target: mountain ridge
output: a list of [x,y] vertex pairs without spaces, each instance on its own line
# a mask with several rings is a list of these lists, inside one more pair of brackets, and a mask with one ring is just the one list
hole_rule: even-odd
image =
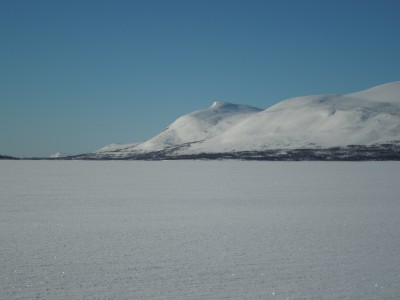
[[213,102],[210,107],[181,116],[153,138],[141,143],[122,145],[109,145],[85,156],[91,159],[133,159],[147,157],[157,158],[157,156],[168,159],[168,157],[197,157],[202,154],[213,155],[232,153],[260,153],[275,150],[316,149],[332,149],[337,147],[345,149],[357,145],[364,149],[389,144],[398,145],[400,140],[400,81],[396,81],[349,94],[335,94],[317,95],[296,97],[284,100],[266,109],[258,108],[246,105],[217,101]]

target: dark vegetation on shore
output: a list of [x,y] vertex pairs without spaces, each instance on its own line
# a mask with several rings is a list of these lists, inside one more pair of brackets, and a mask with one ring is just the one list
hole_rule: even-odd
[[0,160],[18,160],[18,158],[12,156],[6,155],[0,155]]
[[228,160],[226,159],[257,161],[400,161],[400,144],[396,144],[364,145],[351,145],[342,147],[322,148],[275,149],[260,151],[243,151],[219,153],[179,154],[175,151],[179,148],[174,148],[146,153],[139,153],[117,158],[115,155],[100,155],[92,153],[55,158],[42,158],[38,157],[26,158],[19,158],[7,155],[0,155],[0,160],[100,160],[146,160],[150,161],[169,160]]
[[214,160],[231,159],[261,161],[381,161],[400,160],[400,145],[396,144],[382,144],[378,145],[367,146],[361,145],[352,145],[343,147],[321,148],[276,149],[261,151],[243,151],[224,153],[175,154],[176,149],[172,149],[132,155],[119,158],[112,156],[102,155],[100,156],[94,153],[60,158],[58,159],[77,160],[172,160]]

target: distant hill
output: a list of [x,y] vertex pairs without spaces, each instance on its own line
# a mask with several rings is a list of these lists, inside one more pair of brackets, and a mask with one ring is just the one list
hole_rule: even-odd
[[188,114],[179,118],[158,135],[142,143],[122,145],[109,145],[95,152],[77,157],[85,159],[162,159],[195,158],[287,159],[297,159],[300,152],[304,159],[325,159],[329,158],[340,159],[375,159],[385,153],[385,159],[397,159],[400,155],[398,150],[400,146],[400,81],[382,85],[360,92],[342,95],[334,94],[297,97],[283,101],[265,110],[249,106],[216,101],[211,107]]

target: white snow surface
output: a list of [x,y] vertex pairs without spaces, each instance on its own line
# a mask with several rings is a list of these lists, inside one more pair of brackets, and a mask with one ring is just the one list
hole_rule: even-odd
[[124,156],[134,153],[143,153],[175,148],[175,153],[183,154],[242,151],[247,150],[257,151],[269,149],[289,149],[307,147],[329,147],[351,145],[369,145],[389,142],[400,141],[400,81],[382,85],[360,92],[342,95],[335,94],[298,97],[283,101],[267,109],[263,110],[248,106],[219,102],[215,102],[210,108],[194,112],[178,119],[157,136],[143,143],[133,146],[125,146],[113,147],[113,154],[105,148],[95,153],[100,154]]
[[161,162],[119,161],[0,161],[0,299],[371,299],[398,299],[400,292],[400,199],[400,166],[399,162],[297,162],[187,161]]

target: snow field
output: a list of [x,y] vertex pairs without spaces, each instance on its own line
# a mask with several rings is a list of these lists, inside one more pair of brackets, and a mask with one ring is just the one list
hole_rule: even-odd
[[0,299],[281,299],[397,299],[400,292],[400,237],[399,162],[338,163],[306,162],[176,161],[172,162],[88,161],[0,161]]

